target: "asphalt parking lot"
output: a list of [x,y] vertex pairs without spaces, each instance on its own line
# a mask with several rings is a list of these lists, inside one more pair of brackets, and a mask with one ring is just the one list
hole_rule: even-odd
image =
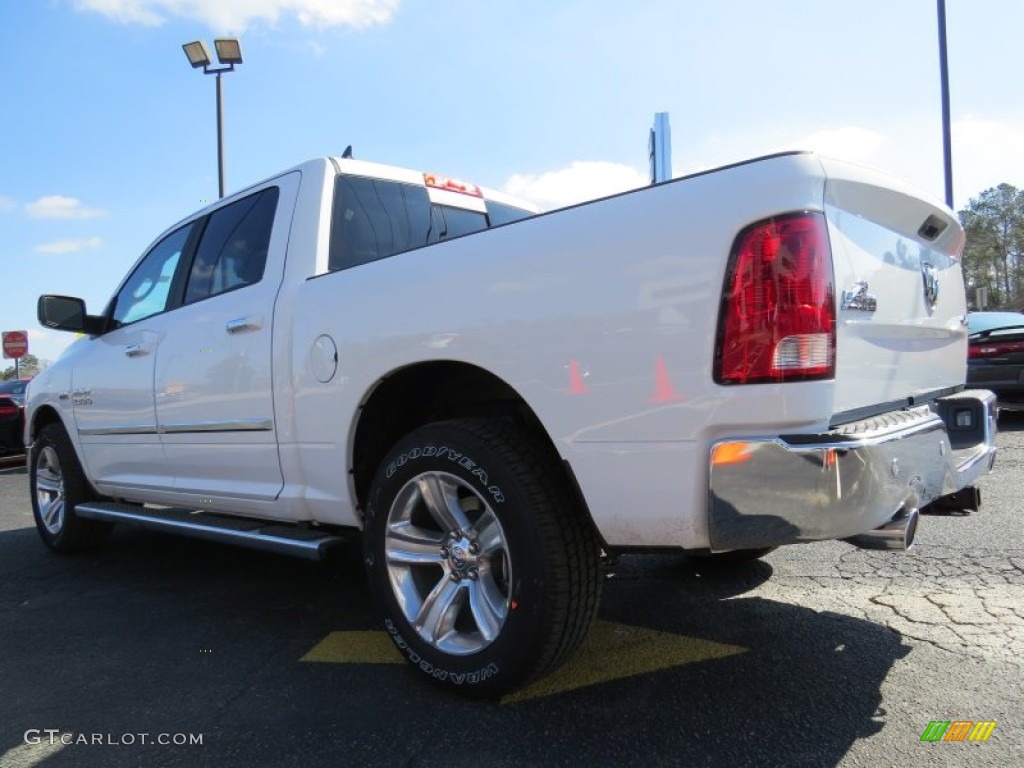
[[[609,574],[599,623],[586,646],[563,672],[499,703],[461,700],[427,686],[398,660],[377,624],[355,557],[321,565],[121,527],[102,551],[68,559],[49,554],[33,529],[24,465],[0,463],[0,766],[490,766],[551,765],[808,766],[1020,766],[1024,747],[1024,417],[1003,418],[997,469],[982,485],[984,507],[978,514],[922,518],[916,547],[909,553],[865,552],[837,542],[789,548],[733,570],[711,569],[680,557],[623,556]],[[921,742],[931,721],[997,722],[986,742]]]

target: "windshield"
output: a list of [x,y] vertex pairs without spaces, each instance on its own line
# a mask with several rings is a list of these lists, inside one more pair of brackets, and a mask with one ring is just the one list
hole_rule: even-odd
[[1017,326],[1024,326],[1024,314],[1009,312],[982,312],[968,314],[968,328],[971,335],[991,330]]
[[0,395],[24,395],[27,385],[27,381],[18,380],[13,381],[7,381],[0,384]]

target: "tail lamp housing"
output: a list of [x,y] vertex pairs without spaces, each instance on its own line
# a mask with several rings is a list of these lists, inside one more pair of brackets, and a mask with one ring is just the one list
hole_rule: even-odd
[[717,383],[725,385],[802,381],[833,378],[835,373],[835,300],[831,254],[825,217],[819,212],[801,212],[764,220],[745,228],[736,238],[727,271],[717,331],[714,378]]

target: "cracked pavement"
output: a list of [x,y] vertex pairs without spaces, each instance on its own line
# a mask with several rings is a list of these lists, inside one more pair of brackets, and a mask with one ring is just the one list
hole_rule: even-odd
[[[75,766],[365,765],[616,766],[1003,766],[1020,765],[1024,744],[1024,418],[1002,419],[996,471],[982,481],[982,509],[970,515],[924,516],[909,553],[864,551],[839,542],[782,548],[758,562],[723,570],[677,556],[635,555],[621,558],[605,584],[601,620],[742,649],[726,658],[705,658],[508,706],[441,695],[401,665],[303,664],[299,659],[331,632],[380,628],[357,569],[331,567],[123,528],[101,552],[74,559],[55,558],[44,550],[33,529],[23,466],[0,462],[0,709],[0,766]],[[59,728],[81,733],[182,732],[205,734],[201,749],[77,748],[32,751],[22,743],[25,728]],[[933,720],[996,720],[998,724],[985,744],[922,743],[919,736]]]

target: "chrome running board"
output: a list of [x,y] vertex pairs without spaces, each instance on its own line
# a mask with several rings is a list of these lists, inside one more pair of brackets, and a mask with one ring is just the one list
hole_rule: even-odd
[[295,556],[314,561],[324,560],[333,547],[351,541],[350,537],[338,532],[328,532],[315,528],[306,528],[264,520],[227,516],[204,511],[163,507],[153,507],[111,502],[89,502],[75,506],[75,514],[83,518],[116,523],[126,522],[149,529],[270,552]]

